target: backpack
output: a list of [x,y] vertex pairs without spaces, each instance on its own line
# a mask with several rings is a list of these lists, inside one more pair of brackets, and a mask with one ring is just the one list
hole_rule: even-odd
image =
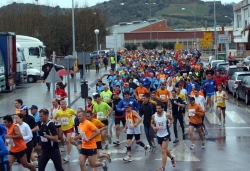
[[6,126],[5,128],[4,124],[0,123],[0,138],[1,136],[5,143],[5,138],[4,137],[7,133]]

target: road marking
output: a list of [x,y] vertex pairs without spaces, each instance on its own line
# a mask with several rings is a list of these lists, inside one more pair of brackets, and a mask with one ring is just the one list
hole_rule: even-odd
[[220,123],[219,119],[215,113],[214,112],[212,113],[208,112],[207,111],[205,115],[210,124],[219,124]]
[[[142,159],[144,157],[131,157],[132,161],[136,160],[137,161]],[[112,162],[115,161],[123,161],[123,158],[114,158],[113,157]]]
[[233,122],[239,124],[245,124],[246,122],[234,111],[226,111],[226,116],[228,116],[232,121]]
[[114,154],[112,153],[121,154],[127,153],[125,152],[127,151],[125,147],[121,150],[117,149],[112,149],[108,150],[110,149],[106,150],[101,150],[102,153],[109,153]]
[[[183,141],[179,141],[178,145],[173,149],[171,150],[171,154],[174,156],[176,161],[192,161],[194,162],[201,161],[191,153],[189,148],[187,146]],[[157,160],[162,160],[162,158],[157,158],[159,159],[154,159]],[[197,148],[199,148],[198,146]]]

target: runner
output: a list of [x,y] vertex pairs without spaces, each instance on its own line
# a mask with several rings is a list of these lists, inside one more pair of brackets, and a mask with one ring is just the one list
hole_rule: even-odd
[[[58,138],[60,141],[62,145],[60,150],[61,152],[65,152],[66,151],[64,138],[63,136],[63,132],[61,128],[61,119],[59,118],[57,118],[57,122],[54,122],[56,129]],[[53,99],[52,102],[51,112],[51,116],[50,119],[53,119],[54,118],[56,113],[57,113],[57,111],[61,109],[61,106],[59,104],[57,99]]]
[[[108,122],[108,118],[112,111],[112,108],[106,103],[101,101],[100,95],[98,94],[94,96],[94,100],[98,103],[94,105],[93,109],[93,113],[97,118],[98,119],[104,124],[105,124],[106,128],[107,128],[109,124]],[[111,136],[109,135],[108,134],[106,130],[104,130],[101,132],[102,136],[102,141],[104,145],[105,150],[106,149],[108,148],[108,143],[107,145],[105,140],[108,138],[109,144],[111,144]]]
[[126,124],[124,130],[124,131],[127,135],[127,145],[126,143],[127,151],[127,155],[122,159],[125,161],[132,161],[131,156],[131,152],[132,138],[135,137],[136,143],[145,149],[145,155],[147,154],[149,149],[149,145],[145,145],[141,140],[140,142],[140,135],[141,133],[139,124],[141,123],[142,119],[138,114],[138,113],[133,110],[132,111],[132,106],[131,104],[127,104],[126,107],[126,116],[125,114],[126,120]]
[[[64,171],[64,169],[62,167],[61,157],[59,149],[57,132],[56,128],[53,122],[49,120],[49,111],[46,109],[41,109],[39,112],[39,116],[42,123],[39,131],[39,136],[40,134],[41,140],[42,152],[38,160],[39,160],[39,164],[38,169],[40,171],[44,171],[48,169],[45,169],[45,168],[49,160],[53,160],[52,161],[56,170],[57,171]],[[64,104],[64,101],[61,101],[61,104]]]
[[6,146],[3,138],[1,136],[0,138],[0,159],[1,157],[0,164],[0,170],[3,171],[8,171],[10,170],[9,165],[8,156],[9,152]]
[[123,127],[125,127],[126,119],[125,121],[125,116],[124,116],[122,111],[118,111],[117,108],[118,105],[122,99],[119,97],[117,92],[113,92],[113,110],[115,113],[115,123],[116,137],[116,141],[113,142],[113,144],[118,145],[120,145],[120,139],[119,141],[120,135],[120,122],[122,122]]
[[216,98],[215,102],[217,103],[217,107],[218,117],[220,121],[219,126],[221,126],[222,125],[221,122],[222,124],[221,114],[222,112],[223,119],[223,126],[225,126],[225,119],[226,113],[225,115],[226,105],[225,100],[228,100],[229,99],[227,94],[226,92],[222,90],[222,85],[219,85],[217,86],[218,90],[216,93],[216,97],[215,100]]
[[215,80],[212,79],[212,75],[210,74],[208,74],[207,77],[207,79],[205,83],[205,88],[207,99],[207,106],[209,110],[209,106],[210,108],[210,112],[213,112],[214,110],[214,93],[216,86]]
[[15,102],[15,107],[16,111],[15,109],[15,114],[19,114],[20,112],[20,108],[23,104],[23,101],[20,99],[16,99]]
[[161,101],[164,105],[164,110],[167,111],[168,106],[168,102],[170,98],[170,93],[166,88],[165,83],[162,83],[160,84],[161,88],[157,90],[156,94],[156,98],[162,99],[161,100]]
[[190,150],[193,150],[195,147],[194,137],[193,134],[194,128],[196,128],[199,135],[202,141],[202,149],[206,148],[205,147],[205,142],[204,137],[202,133],[201,126],[202,128],[202,116],[204,116],[205,112],[200,105],[195,102],[195,98],[194,97],[190,97],[189,102],[190,102],[188,107],[189,117],[189,133],[192,145],[191,144]]
[[21,132],[19,128],[13,121],[12,117],[9,115],[5,116],[4,115],[3,121],[4,119],[4,124],[7,129],[7,135],[5,135],[6,145],[9,146],[10,146],[9,151],[8,159],[9,161],[10,170],[12,170],[12,166],[15,160],[15,159],[19,160],[23,167],[27,168],[31,171],[36,171],[36,168],[30,163],[28,163],[26,154],[25,149],[27,148]]
[[132,110],[138,111],[139,109],[139,105],[135,99],[131,97],[130,98],[130,94],[129,91],[125,91],[124,94],[124,99],[123,99],[119,102],[117,107],[117,111],[122,112],[124,113],[124,117],[125,115],[125,108],[127,104],[131,104],[132,106]]
[[90,96],[86,98],[87,104],[87,106],[85,108],[86,111],[92,111],[93,109],[94,104],[92,102],[92,96],[91,98]]
[[65,100],[62,100],[60,103],[61,108],[57,111],[54,117],[54,122],[57,123],[57,119],[60,118],[61,124],[61,128],[65,137],[66,137],[67,153],[67,154],[63,160],[66,162],[68,162],[70,161],[71,147],[71,141],[72,134],[74,131],[74,124],[72,116],[76,116],[76,112],[74,110],[67,107],[67,104]]
[[63,100],[68,97],[68,96],[64,89],[60,89],[62,88],[60,86],[58,82],[56,85],[55,96],[58,101],[58,104],[60,104],[60,101]]
[[176,90],[172,90],[172,98],[170,100],[169,106],[169,110],[172,111],[172,115],[174,119],[174,127],[175,141],[173,141],[173,143],[177,143],[179,142],[177,128],[177,120],[179,120],[179,123],[181,127],[183,136],[183,140],[185,140],[185,132],[183,123],[184,121],[182,112],[181,108],[184,108],[185,106],[185,105],[181,98],[176,96]]
[[104,86],[104,92],[103,90],[100,94],[100,96],[103,102],[107,103],[111,108],[112,106],[112,93],[109,89],[107,85]]
[[140,106],[141,106],[141,105],[143,102],[142,98],[144,94],[150,92],[147,90],[148,89],[144,87],[144,83],[142,82],[140,82],[139,85],[140,86],[135,89],[135,96]]
[[81,148],[79,157],[80,167],[81,171],[86,171],[86,168],[85,163],[88,158],[89,165],[93,168],[99,167],[103,166],[103,170],[105,171],[109,170],[105,161],[103,161],[103,163],[97,161],[97,147],[96,143],[95,138],[101,132],[95,127],[96,126],[86,119],[85,120],[86,114],[85,112],[79,112],[77,117],[78,117],[80,123],[79,126],[79,131],[80,135],[74,137],[74,141],[75,140],[82,138],[82,148]]
[[168,149],[169,137],[170,139],[169,130],[169,126],[170,128],[174,121],[174,120],[170,114],[165,112],[164,109],[164,105],[162,104],[157,104],[156,107],[156,113],[152,115],[151,120],[151,126],[156,134],[158,140],[158,144],[162,145],[161,146],[162,156],[162,167],[157,171],[165,171],[165,167],[167,162],[167,158],[168,156],[171,160],[172,166],[175,167],[176,165],[176,163],[174,157],[173,157]]
[[110,71],[109,69],[110,73],[107,78],[108,84],[109,82],[110,91],[113,91],[114,87],[115,87],[114,82],[116,78],[116,75],[114,75],[114,70],[110,69]]
[[143,95],[143,103],[140,108],[139,113],[141,117],[144,115],[144,117],[143,121],[145,134],[148,142],[150,146],[150,151],[154,150],[156,146],[154,139],[155,137],[154,132],[150,124],[151,122],[151,118],[153,114],[154,114],[156,110],[155,105],[150,102],[150,95],[151,94],[147,93]]

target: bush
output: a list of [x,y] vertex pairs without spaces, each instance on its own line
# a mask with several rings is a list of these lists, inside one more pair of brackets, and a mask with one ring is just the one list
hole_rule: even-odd
[[159,42],[155,41],[149,42],[151,41],[147,42],[143,42],[142,45],[144,49],[156,49],[157,45],[158,47]]
[[171,42],[167,42],[169,43],[165,42],[162,44],[163,48],[168,49],[174,49],[175,48],[175,44]]
[[130,51],[131,50],[137,50],[137,45],[135,44],[125,44],[125,48]]

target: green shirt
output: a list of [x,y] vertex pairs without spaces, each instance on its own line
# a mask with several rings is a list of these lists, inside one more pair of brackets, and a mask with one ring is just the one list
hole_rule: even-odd
[[109,102],[107,101],[110,101],[112,96],[112,92],[110,90],[106,91],[104,91],[106,90],[102,91],[100,95],[102,100],[107,103]]
[[95,114],[97,114],[97,119],[102,120],[106,117],[107,117],[107,111],[110,110],[111,107],[106,103],[104,102],[99,103],[101,104],[95,104],[93,107],[93,111],[91,111]]

